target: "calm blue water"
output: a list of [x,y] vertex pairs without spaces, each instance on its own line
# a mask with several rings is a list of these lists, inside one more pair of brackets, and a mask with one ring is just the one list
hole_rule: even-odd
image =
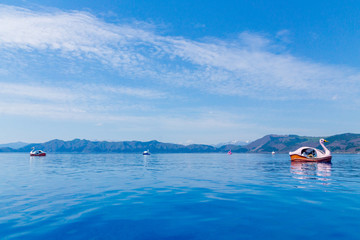
[[335,155],[332,164],[301,164],[291,165],[288,155],[234,154],[230,156],[225,154],[162,154],[147,156],[131,154],[50,154],[44,158],[31,158],[26,154],[0,154],[0,239],[270,239],[360,239],[360,155]]

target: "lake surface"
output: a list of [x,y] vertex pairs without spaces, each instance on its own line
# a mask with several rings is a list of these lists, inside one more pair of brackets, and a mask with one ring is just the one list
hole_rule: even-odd
[[360,239],[360,155],[335,155],[331,164],[291,164],[288,155],[242,154],[155,154],[148,156],[133,154],[49,154],[45,157],[30,157],[26,154],[4,154],[0,155],[0,239]]

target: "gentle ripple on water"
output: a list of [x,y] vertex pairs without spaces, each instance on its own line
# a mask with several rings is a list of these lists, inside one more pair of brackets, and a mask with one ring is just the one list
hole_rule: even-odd
[[291,239],[359,239],[360,219],[360,155],[334,155],[332,164],[320,163],[290,163],[288,155],[246,154],[234,154],[230,156],[223,154],[156,154],[146,157],[135,154],[50,154],[44,158],[30,158],[25,154],[0,154],[0,173],[2,177],[0,184],[0,239],[215,239],[258,239],[262,238]]

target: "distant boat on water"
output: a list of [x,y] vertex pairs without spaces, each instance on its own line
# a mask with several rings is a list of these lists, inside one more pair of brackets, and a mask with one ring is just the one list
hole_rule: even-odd
[[149,150],[145,151],[144,150],[143,155],[150,155],[150,154]]
[[228,155],[232,155],[232,153],[230,149],[228,152]]
[[41,150],[35,150],[34,146],[30,152],[30,156],[46,156],[46,152],[45,152]]
[[272,151],[272,155],[275,155],[275,151]]

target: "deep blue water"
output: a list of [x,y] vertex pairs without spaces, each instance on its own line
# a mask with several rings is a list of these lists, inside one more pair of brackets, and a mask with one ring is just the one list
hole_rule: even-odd
[[291,164],[288,155],[240,154],[155,154],[146,157],[135,154],[50,154],[46,157],[31,158],[26,154],[0,154],[0,239],[360,239],[360,155],[335,155],[331,164]]

